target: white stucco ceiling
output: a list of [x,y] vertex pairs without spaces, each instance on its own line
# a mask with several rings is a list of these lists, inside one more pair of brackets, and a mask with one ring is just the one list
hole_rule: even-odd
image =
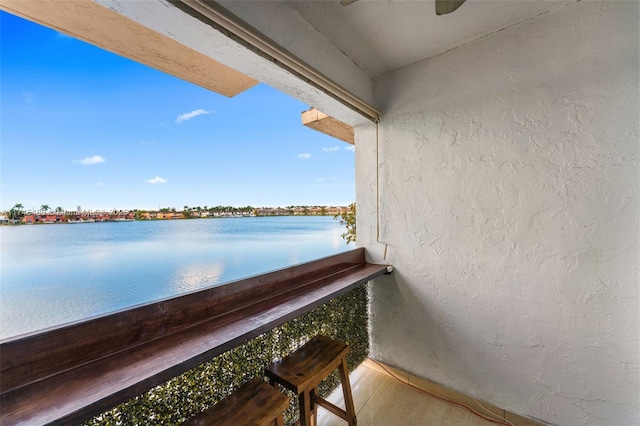
[[305,1],[294,0],[284,2],[370,76],[374,78],[389,71],[403,67],[451,49],[544,14],[563,8],[578,0],[469,0],[456,11],[448,15],[436,16],[434,0],[397,1],[381,0],[360,0],[348,6],[341,6],[339,0]]

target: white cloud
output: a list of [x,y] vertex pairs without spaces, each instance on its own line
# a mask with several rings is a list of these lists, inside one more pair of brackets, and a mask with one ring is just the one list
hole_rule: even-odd
[[310,153],[301,153],[297,155],[298,158],[303,159],[308,159],[312,156],[311,155]]
[[107,160],[103,157],[99,155],[95,155],[93,156],[84,158],[84,159],[77,161],[79,164],[84,165],[92,165],[102,163],[106,161]]
[[346,147],[345,146],[345,150],[351,151],[353,152],[355,151],[355,147],[354,145],[350,145]]
[[323,151],[328,152],[334,152],[339,150],[341,148],[338,146],[334,146],[336,147],[324,148],[322,149]]
[[161,177],[157,176],[153,178],[145,181],[145,183],[152,184],[152,185],[157,184],[161,184],[166,183],[169,181]]
[[191,119],[200,115],[209,114],[213,112],[214,111],[208,111],[203,109],[199,109],[186,113],[180,115],[176,118],[175,123],[179,124],[183,122]]

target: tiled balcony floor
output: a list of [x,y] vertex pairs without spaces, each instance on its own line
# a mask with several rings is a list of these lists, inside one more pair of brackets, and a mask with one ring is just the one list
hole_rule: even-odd
[[[350,378],[355,407],[359,426],[443,425],[488,426],[493,424],[459,407],[447,403],[425,394],[379,371],[371,361],[367,361],[350,374]],[[322,408],[318,408],[318,426],[344,426],[346,422]],[[341,388],[337,388],[328,399],[332,403],[344,408]]]

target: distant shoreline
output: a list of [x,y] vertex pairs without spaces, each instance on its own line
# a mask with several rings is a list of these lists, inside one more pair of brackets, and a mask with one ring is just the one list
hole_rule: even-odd
[[196,217],[186,217],[166,219],[142,219],[120,220],[98,220],[76,221],[59,221],[53,222],[49,221],[39,222],[31,222],[17,221],[13,224],[12,221],[4,222],[5,221],[0,222],[0,226],[46,225],[92,223],[109,223],[132,222],[166,221],[177,220],[217,219],[244,218],[267,217],[290,217],[292,216],[301,217],[334,216],[327,214],[323,215],[307,214],[288,215],[284,214],[282,215],[266,215],[256,216],[258,215],[242,216]]
[[279,207],[275,208],[268,207],[254,208],[250,206],[238,208],[229,206],[225,207],[220,206],[204,209],[200,207],[189,208],[185,206],[183,210],[165,208],[158,210],[140,210],[84,211],[69,212],[63,211],[51,212],[39,212],[35,213],[10,211],[8,214],[0,215],[0,225],[20,225],[71,224],[105,222],[122,222],[160,220],[177,220],[215,218],[273,217],[280,216],[335,216],[346,212],[349,207],[339,206],[292,206],[283,208]]

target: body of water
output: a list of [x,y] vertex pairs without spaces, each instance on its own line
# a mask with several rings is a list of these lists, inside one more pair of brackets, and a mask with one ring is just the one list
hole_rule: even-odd
[[272,217],[206,219],[11,226],[0,227],[0,339],[93,317],[262,273],[342,252],[350,249],[340,235],[345,230],[330,216]]

